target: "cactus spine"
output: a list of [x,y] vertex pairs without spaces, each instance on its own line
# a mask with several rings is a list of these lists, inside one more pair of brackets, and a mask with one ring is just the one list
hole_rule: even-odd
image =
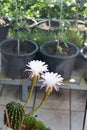
[[[23,105],[21,103],[17,101],[12,101],[6,105],[6,108],[7,110],[10,123],[10,127],[14,130],[20,130],[21,124],[23,120],[23,118],[25,114]],[[4,122],[6,125],[6,114],[4,114]]]

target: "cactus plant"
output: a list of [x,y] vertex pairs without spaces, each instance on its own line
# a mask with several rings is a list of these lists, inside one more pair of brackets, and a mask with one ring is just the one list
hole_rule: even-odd
[[[57,91],[59,89],[57,85],[57,84],[61,85],[63,81],[63,79],[60,74],[59,76],[57,73],[49,72],[48,71],[48,66],[44,64],[46,63],[44,62],[42,62],[37,60],[33,60],[33,61],[28,62],[26,71],[30,71],[31,77],[32,79],[30,87],[30,92],[25,102],[24,104],[23,102],[23,106],[21,102],[17,101],[12,101],[6,105],[6,108],[4,114],[4,123],[7,128],[12,128],[12,130],[50,130],[50,128],[47,128],[44,124],[44,123],[39,120],[38,120],[34,117],[33,116],[37,110],[41,109],[40,108],[45,102],[48,97],[54,88]],[[32,111],[27,113],[26,115],[25,111],[26,113],[26,107],[28,104],[30,100],[35,84],[39,78],[41,78],[42,76],[43,83],[42,85],[47,87],[43,98],[39,105],[32,110]],[[46,81],[46,77],[48,77],[49,81]],[[55,79],[53,83],[52,82],[52,78]],[[40,75],[43,73],[44,73],[44,75]],[[39,69],[38,67],[39,65]],[[29,70],[28,68],[29,66]],[[51,82],[49,82],[50,80]]]
[[24,120],[23,124],[24,123],[27,129],[28,128],[30,130],[52,130],[48,127],[46,127],[42,121],[38,120],[34,117],[28,114],[26,114]]
[[35,126],[36,120],[36,118],[27,114],[26,116],[25,114],[24,123],[28,128]]
[[[18,101],[12,101],[6,105],[6,108],[7,110],[10,123],[10,127],[14,130],[20,130],[20,127],[23,120],[24,114],[25,114],[23,105]],[[6,120],[6,115],[4,112],[4,123],[6,124],[7,123]]]
[[43,122],[38,120],[35,125],[38,130],[46,130],[46,128]]

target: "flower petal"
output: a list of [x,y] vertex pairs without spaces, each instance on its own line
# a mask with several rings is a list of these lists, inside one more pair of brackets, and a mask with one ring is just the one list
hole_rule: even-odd
[[51,72],[48,72],[44,73],[41,77],[42,79],[40,80],[44,82],[43,83],[41,87],[41,88],[45,86],[47,87],[46,90],[47,91],[50,86],[52,92],[53,88],[57,91],[59,90],[59,85],[63,84],[63,77],[62,79],[61,75],[59,75],[56,73]]
[[27,71],[31,73],[30,77],[31,75],[31,77],[38,76],[38,77],[45,72],[48,71],[48,65],[44,64],[46,63],[41,61],[35,60],[28,62],[26,66],[29,67],[24,71]]

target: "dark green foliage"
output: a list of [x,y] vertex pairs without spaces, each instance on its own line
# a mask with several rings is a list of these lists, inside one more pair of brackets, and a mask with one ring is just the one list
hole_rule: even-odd
[[[13,128],[13,130],[19,130],[20,127],[23,120],[24,114],[25,114],[23,105],[19,102],[17,101],[12,101],[6,105],[6,107],[8,114],[9,119],[11,128]],[[8,124],[6,122],[6,114],[4,114],[4,124]]]
[[84,44],[84,36],[83,32],[82,32],[76,28],[73,27],[72,29],[65,32],[67,37],[67,40],[68,42],[76,44],[76,45],[78,48],[82,48]]
[[[54,5],[50,4],[48,5],[45,1],[47,0],[17,0],[18,4],[18,8],[19,10],[18,15],[20,15],[20,17],[19,18],[23,16],[23,14],[24,14],[29,17],[38,18],[48,18],[48,14],[50,11],[50,17],[53,18],[59,19],[60,15],[60,3]],[[11,20],[14,16],[15,17],[17,9],[16,11],[15,9],[15,5],[13,0],[0,0],[0,16],[6,16],[10,18]],[[75,10],[76,6],[75,2],[74,5],[72,2],[72,0],[64,0],[63,7],[63,16],[66,20],[67,18],[70,19],[74,19],[76,18],[76,14],[77,10]],[[84,3],[87,3],[87,0],[76,0],[76,1],[78,5],[78,18],[83,20],[86,19],[87,21],[87,8]],[[68,2],[72,3],[72,4],[68,5],[67,2]]]
[[46,42],[51,41],[53,41],[57,39],[57,37],[56,33],[50,31],[46,31],[39,28],[35,28],[31,34],[30,34],[29,38],[37,43],[39,46]]

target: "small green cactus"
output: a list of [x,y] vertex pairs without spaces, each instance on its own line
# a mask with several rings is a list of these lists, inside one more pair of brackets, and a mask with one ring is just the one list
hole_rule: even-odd
[[24,123],[25,125],[30,128],[31,127],[35,126],[36,120],[36,118],[27,114],[26,116],[25,114]]
[[[7,110],[10,123],[10,127],[14,130],[20,130],[21,124],[23,120],[23,118],[25,114],[23,105],[18,101],[12,101],[6,105],[6,108]],[[6,115],[4,112],[4,122],[6,125]]]
[[38,120],[35,125],[38,130],[46,130],[46,128],[43,122]]

